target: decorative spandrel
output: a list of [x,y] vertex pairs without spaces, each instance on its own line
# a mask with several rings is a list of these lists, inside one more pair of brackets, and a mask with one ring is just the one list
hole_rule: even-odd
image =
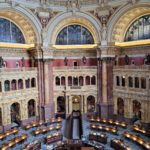
[[4,42],[15,43],[25,43],[25,40],[23,35],[21,31],[15,24],[8,20],[3,18],[0,18],[0,42]]
[[139,40],[150,39],[150,15],[147,15],[143,16],[134,21],[128,29],[125,36],[125,41],[134,41]]
[[77,45],[84,44],[94,44],[94,40],[92,34],[84,27],[80,25],[70,25],[66,27],[61,30],[57,37],[56,44],[57,45],[75,45],[79,44]]

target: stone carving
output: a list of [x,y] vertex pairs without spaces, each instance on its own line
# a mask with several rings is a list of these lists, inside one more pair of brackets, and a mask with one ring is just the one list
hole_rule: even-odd
[[68,11],[72,11],[73,14],[80,9],[80,1],[78,0],[68,0],[67,3],[67,5],[66,6]]
[[101,39],[102,41],[106,41],[107,37],[107,29],[106,24],[103,24],[103,26],[101,32]]

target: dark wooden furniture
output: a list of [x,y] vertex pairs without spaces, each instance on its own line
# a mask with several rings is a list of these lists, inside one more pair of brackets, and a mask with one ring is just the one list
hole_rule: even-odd
[[132,149],[121,140],[119,139],[112,139],[111,142],[111,147],[115,149],[116,150],[130,150]]

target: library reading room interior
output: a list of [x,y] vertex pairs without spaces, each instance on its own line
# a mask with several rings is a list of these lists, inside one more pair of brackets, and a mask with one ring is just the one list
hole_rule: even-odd
[[150,150],[150,0],[0,0],[0,150],[114,150]]

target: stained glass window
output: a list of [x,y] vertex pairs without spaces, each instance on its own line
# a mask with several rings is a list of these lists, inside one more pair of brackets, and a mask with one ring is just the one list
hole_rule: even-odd
[[129,27],[125,36],[125,41],[134,41],[139,40],[150,39],[150,14],[148,15],[146,15],[139,18],[131,24],[131,26]]
[[0,18],[0,42],[4,42],[15,43],[25,43],[25,40],[23,35],[19,28],[12,22],[6,19],[2,18]]
[[70,25],[66,27],[61,30],[57,37],[56,44],[59,45],[69,45],[84,44],[94,44],[94,40],[91,33],[84,27],[80,25]]

